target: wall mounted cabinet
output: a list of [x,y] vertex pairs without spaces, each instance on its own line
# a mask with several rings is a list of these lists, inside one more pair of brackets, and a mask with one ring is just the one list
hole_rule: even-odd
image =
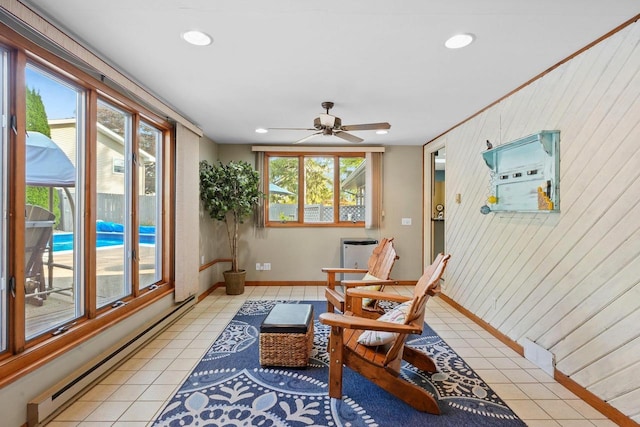
[[487,203],[492,211],[533,212],[559,212],[560,208],[559,187],[559,151],[560,131],[544,131],[515,140],[488,150],[482,153],[483,158],[490,170],[491,194]]

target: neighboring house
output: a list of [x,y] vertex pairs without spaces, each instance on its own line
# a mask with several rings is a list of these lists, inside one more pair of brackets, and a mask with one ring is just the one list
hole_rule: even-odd
[[341,220],[346,220],[361,221],[365,219],[365,209],[366,179],[366,159],[350,174],[341,182],[341,190],[355,196],[355,205],[340,205],[340,210]]
[[366,166],[366,159],[349,175],[342,181],[341,185],[341,189],[351,194],[355,194],[356,198],[356,205],[364,205],[364,200],[366,184],[365,176]]
[[[122,194],[125,183],[124,167],[125,169],[124,138],[102,125],[98,123],[98,154],[96,171],[97,177],[97,193],[110,194]],[[56,142],[69,158],[74,165],[76,164],[76,121],[74,117],[69,119],[58,119],[50,120],[51,139]],[[144,194],[145,184],[144,164],[155,162],[154,157],[140,149],[141,161],[139,166],[140,170],[139,176],[140,183],[139,187],[141,196]]]

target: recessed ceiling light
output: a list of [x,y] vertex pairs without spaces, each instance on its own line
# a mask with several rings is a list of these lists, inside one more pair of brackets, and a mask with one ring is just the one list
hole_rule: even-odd
[[388,131],[386,130],[377,130],[376,133],[377,134],[381,135],[388,134]]
[[256,128],[255,131],[256,133],[265,134],[263,133],[268,133],[268,129],[264,128]]
[[448,39],[445,43],[445,46],[450,49],[456,49],[468,46],[470,44],[474,41],[474,34],[457,34]]
[[210,45],[213,41],[212,37],[207,34],[197,30],[191,30],[183,33],[182,38],[189,43],[198,46],[203,46]]

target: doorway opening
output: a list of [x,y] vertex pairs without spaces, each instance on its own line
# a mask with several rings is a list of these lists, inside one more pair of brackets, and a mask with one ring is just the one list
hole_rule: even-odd
[[438,253],[445,252],[445,221],[446,217],[445,192],[445,180],[446,158],[445,147],[431,153],[431,225],[431,247],[432,261]]

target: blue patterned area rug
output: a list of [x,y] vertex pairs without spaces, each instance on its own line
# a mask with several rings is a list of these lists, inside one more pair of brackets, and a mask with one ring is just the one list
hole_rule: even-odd
[[417,411],[358,374],[345,367],[342,400],[328,398],[328,359],[326,350],[330,328],[318,322],[318,315],[326,310],[326,302],[304,302],[313,304],[315,337],[309,366],[305,369],[261,367],[259,363],[259,326],[275,303],[299,304],[304,301],[247,301],[210,348],[152,426],[315,426],[348,427],[369,426],[526,426],[511,410],[435,332],[426,325],[422,336],[412,335],[406,343],[428,353],[436,362],[439,372],[429,374],[405,363],[401,375],[407,380],[424,388],[435,395],[441,410],[441,415],[433,415]]

